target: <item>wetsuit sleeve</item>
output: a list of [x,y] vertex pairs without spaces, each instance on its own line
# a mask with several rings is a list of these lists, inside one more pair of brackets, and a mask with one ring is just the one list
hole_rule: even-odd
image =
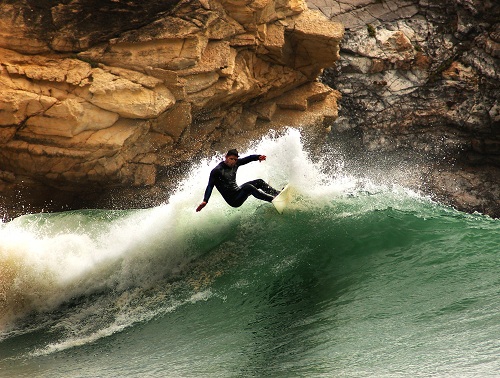
[[244,165],[250,162],[254,161],[258,161],[260,155],[250,155],[243,158],[239,158],[237,164],[239,166]]
[[205,191],[204,197],[203,201],[208,203],[209,200],[213,190],[215,184],[217,173],[217,171],[216,170],[212,170],[210,174],[209,181]]

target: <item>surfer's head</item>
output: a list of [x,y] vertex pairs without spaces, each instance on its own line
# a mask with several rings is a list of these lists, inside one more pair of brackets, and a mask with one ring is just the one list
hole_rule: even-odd
[[238,151],[235,149],[231,149],[227,152],[226,157],[230,156],[234,156],[238,158],[239,156]]
[[225,159],[225,164],[231,167],[235,166],[239,156],[238,151],[235,149],[230,149],[227,153]]

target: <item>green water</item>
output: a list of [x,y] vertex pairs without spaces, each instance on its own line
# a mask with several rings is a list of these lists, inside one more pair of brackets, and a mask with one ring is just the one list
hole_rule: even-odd
[[0,377],[450,377],[494,377],[500,374],[500,299],[499,221],[477,214],[470,215],[439,205],[399,186],[376,185],[345,176],[327,177],[309,160],[296,133],[279,138],[262,140],[256,147],[268,154],[268,166],[256,163],[240,173],[243,179],[261,176],[277,185],[289,180],[296,190],[294,201],[281,216],[270,205],[252,199],[239,209],[228,208],[217,195],[201,213],[194,213],[214,161],[204,162],[184,181],[169,203],[154,209],[117,212],[91,210],[48,215],[40,214],[22,217],[0,226],[0,300],[3,331],[0,335]]

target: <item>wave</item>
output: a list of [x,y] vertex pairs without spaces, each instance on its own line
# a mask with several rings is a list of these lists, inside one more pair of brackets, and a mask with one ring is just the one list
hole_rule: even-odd
[[[213,283],[233,269],[230,262],[257,253],[276,255],[271,266],[274,272],[294,265],[304,253],[316,245],[345,243],[338,248],[352,249],[356,243],[370,242],[375,249],[378,243],[398,244],[398,234],[413,227],[418,233],[440,234],[447,228],[474,227],[480,218],[481,227],[498,229],[498,223],[478,215],[467,215],[439,205],[419,194],[393,182],[375,184],[367,178],[359,179],[343,171],[341,160],[334,163],[314,158],[308,154],[299,131],[291,129],[283,134],[263,137],[243,154],[260,153],[267,155],[267,162],[249,164],[239,170],[238,182],[261,178],[278,188],[290,183],[295,191],[294,200],[282,217],[270,205],[250,198],[240,209],[229,208],[215,190],[210,202],[202,212],[196,214],[195,209],[201,200],[211,168],[221,159],[217,156],[200,161],[180,184],[167,203],[152,209],[118,211],[86,210],[52,214],[25,215],[0,226],[0,341],[38,330],[50,330],[34,353],[45,354],[87,344],[125,329],[135,324],[163,316],[185,305],[210,299],[214,294]],[[342,240],[342,234],[359,235],[359,240]],[[239,283],[250,280],[240,272]],[[419,243],[436,242],[430,237]],[[415,220],[436,220],[424,224]]]
[[[184,266],[219,243],[230,233],[235,219],[241,216],[240,212],[230,210],[216,194],[210,203],[209,210],[195,215],[194,210],[202,197],[211,167],[217,163],[217,157],[199,162],[171,197],[168,203],[153,209],[128,211],[105,211],[95,210],[77,211],[55,214],[39,214],[23,216],[0,226],[0,299],[2,304],[0,312],[0,329],[8,329],[11,322],[17,318],[34,311],[47,312],[72,299],[98,292],[115,290],[120,292],[132,287],[148,287],[164,277],[174,276],[183,270]],[[265,150],[271,164],[255,164],[249,169],[241,170],[240,179],[245,180],[251,177],[267,176],[277,185],[283,185],[289,176],[296,183],[311,178],[304,175],[311,171],[298,169],[305,166],[307,158],[302,150],[297,133],[291,132],[286,137],[276,140],[266,139],[256,145],[256,149]]]

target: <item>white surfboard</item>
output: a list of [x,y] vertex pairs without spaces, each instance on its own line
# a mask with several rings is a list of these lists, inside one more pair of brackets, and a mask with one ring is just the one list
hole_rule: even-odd
[[291,200],[291,189],[290,184],[287,184],[283,189],[278,196],[275,197],[272,201],[272,203],[278,212],[281,214],[287,206]]

